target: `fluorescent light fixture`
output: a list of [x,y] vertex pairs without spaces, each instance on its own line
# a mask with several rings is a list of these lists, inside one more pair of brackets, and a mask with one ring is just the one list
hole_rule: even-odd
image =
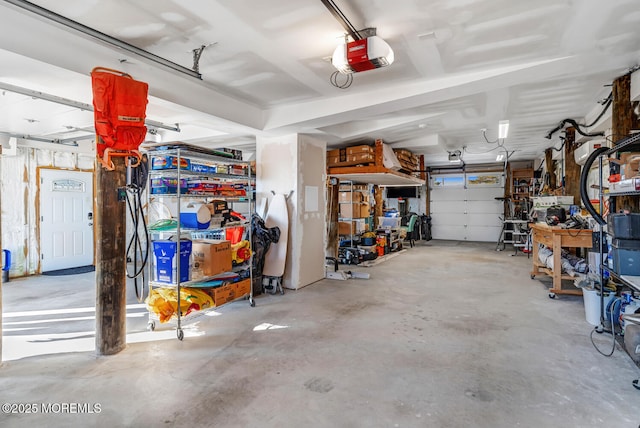
[[497,155],[496,160],[498,162],[500,162],[504,160],[505,159],[505,155],[502,153],[501,153]]
[[507,120],[503,120],[499,121],[499,139],[503,139],[507,138],[509,127],[509,121]]

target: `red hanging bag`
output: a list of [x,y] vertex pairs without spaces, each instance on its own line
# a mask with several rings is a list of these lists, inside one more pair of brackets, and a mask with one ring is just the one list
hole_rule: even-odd
[[128,74],[115,70],[100,67],[96,67],[91,71],[95,128],[97,136],[97,156],[101,163],[108,169],[113,170],[112,156],[121,156],[141,158],[138,148],[144,140],[147,130],[145,123],[148,88],[148,84],[135,80]]

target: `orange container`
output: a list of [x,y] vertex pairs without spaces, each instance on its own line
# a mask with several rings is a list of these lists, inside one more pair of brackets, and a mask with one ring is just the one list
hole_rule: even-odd
[[235,244],[241,241],[243,237],[244,231],[244,227],[242,226],[236,226],[238,227],[233,227],[226,229],[226,239],[230,241],[232,243],[230,244]]

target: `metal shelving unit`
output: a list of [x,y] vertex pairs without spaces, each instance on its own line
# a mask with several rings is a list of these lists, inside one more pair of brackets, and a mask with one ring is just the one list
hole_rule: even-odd
[[[190,286],[204,287],[205,283],[215,277],[206,277],[185,281],[181,277],[181,244],[183,240],[202,236],[207,233],[224,237],[227,229],[240,226],[244,227],[243,238],[249,241],[250,258],[234,268],[234,272],[242,272],[244,279],[249,279],[249,292],[240,296],[236,296],[236,300],[247,298],[251,306],[255,306],[253,295],[253,252],[251,248],[251,217],[255,210],[254,183],[249,163],[219,155],[218,153],[197,147],[179,144],[175,146],[154,147],[147,152],[153,167],[153,158],[175,161],[175,168],[170,164],[168,168],[150,169],[148,176],[147,195],[148,207],[155,201],[168,200],[175,208],[177,220],[174,227],[152,230],[153,235],[176,237],[175,266],[175,280],[170,283],[149,280],[150,295],[153,288],[175,288],[177,292],[177,306],[175,318],[177,336],[180,341],[185,337],[182,326],[186,319],[193,320],[208,310],[204,309],[186,317],[183,315],[181,307],[181,289]],[[239,202],[247,204],[248,214],[244,221],[227,223],[218,227],[203,229],[188,228],[181,225],[182,204],[185,200],[205,203],[222,200],[231,203]],[[212,185],[241,186],[237,191],[238,195],[231,194],[232,190],[202,190],[190,191],[182,186],[182,179],[203,180]],[[153,193],[151,184],[152,180],[161,178],[175,179],[176,185],[175,191]],[[157,316],[149,310],[149,330],[154,330]],[[149,267],[149,278],[153,278],[152,274],[156,268],[153,255]],[[223,167],[227,172],[217,172]],[[229,173],[230,169],[238,173]],[[216,304],[213,308],[221,306]],[[197,170],[193,165],[198,165]]]
[[[602,161],[603,157],[608,157],[618,152],[635,148],[640,150],[640,134],[636,134],[625,138],[615,144],[611,149],[604,151],[598,159],[598,170],[600,179],[599,186],[599,199],[600,207],[604,207],[604,200],[605,194],[604,189],[604,185],[602,181],[603,163]],[[606,254],[602,250],[602,245],[600,245],[601,267],[601,284],[604,284],[605,278],[604,272],[606,272],[617,280],[636,291],[640,291],[640,277],[636,276],[622,275],[618,275],[610,268],[604,264]],[[640,196],[640,190],[631,190],[633,191],[608,192],[609,197],[632,196]],[[599,243],[604,242],[605,234],[603,227],[600,227],[599,236]],[[604,317],[603,297],[601,292],[601,317]],[[615,211],[615,204],[611,204],[612,211]]]
[[[606,264],[607,251],[602,248],[607,234],[604,229],[606,225],[606,219],[604,225],[598,225],[599,229],[598,234],[598,248],[601,260],[600,267],[600,279],[601,289],[604,290],[604,285],[609,277],[631,290],[640,292],[640,276],[624,275],[619,274]],[[631,149],[640,150],[640,134],[635,134],[616,143],[611,149],[604,151],[598,156],[599,190],[599,206],[604,207],[605,190],[603,180],[603,157],[608,158],[618,152],[625,151],[630,151]],[[600,326],[596,327],[596,331],[600,333],[605,332],[612,334],[614,342],[617,342],[624,350],[625,346],[622,334],[617,331],[615,325],[611,325],[609,330],[605,325],[606,313],[606,309],[604,303],[604,292],[600,293]],[[622,196],[631,196],[635,197],[640,196],[639,182],[637,178],[632,178],[632,183],[630,183],[635,189],[631,190],[621,189],[621,191],[611,191],[612,186],[610,184],[608,195],[610,199],[610,206],[611,212],[615,212],[615,198]],[[637,389],[640,381],[636,379],[632,383]]]

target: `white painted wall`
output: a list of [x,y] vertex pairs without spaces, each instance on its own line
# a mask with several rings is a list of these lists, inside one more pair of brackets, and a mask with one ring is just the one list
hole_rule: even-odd
[[304,286],[325,278],[326,212],[326,143],[302,134],[299,138],[298,167],[298,180],[297,217],[295,221],[296,239],[292,257],[299,270],[299,286]]
[[2,248],[10,250],[12,255],[12,264],[9,277],[16,277],[38,274],[40,248],[39,243],[37,215],[36,208],[38,204],[37,168],[42,167],[94,170],[95,153],[88,151],[77,152],[77,148],[58,147],[45,143],[36,143],[19,140],[16,156],[0,155],[0,195],[2,202],[0,221],[2,221]]
[[[326,143],[319,141],[307,136],[294,134],[281,137],[258,137],[256,155],[256,189],[258,202],[263,198],[272,199],[272,191],[287,195],[293,191],[288,203],[290,226],[287,259],[283,284],[286,288],[297,289],[324,278],[325,200]],[[307,200],[307,194],[317,193],[316,201]],[[316,206],[317,210],[308,211],[307,208]]]

